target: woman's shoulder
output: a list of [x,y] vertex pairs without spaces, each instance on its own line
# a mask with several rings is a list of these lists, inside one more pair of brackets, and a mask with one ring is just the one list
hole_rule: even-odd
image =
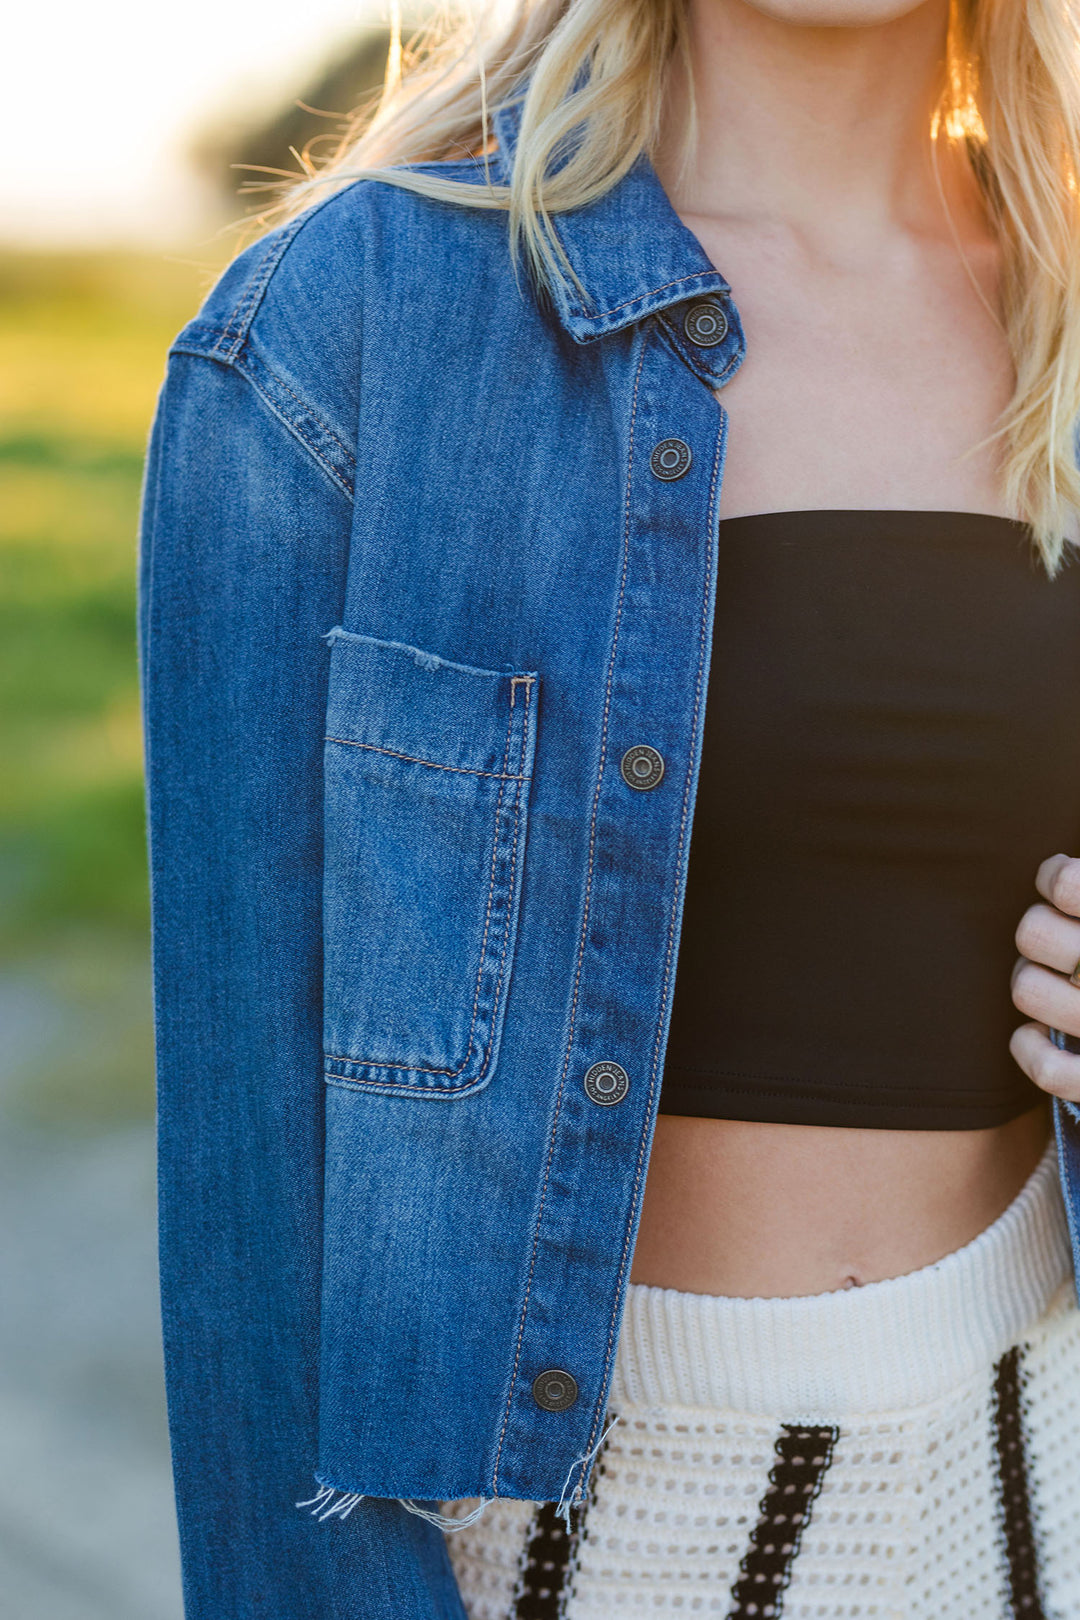
[[[269,408],[305,442],[324,441],[347,461],[355,441],[361,365],[372,343],[394,343],[395,323],[408,322],[420,302],[431,315],[431,300],[453,299],[462,284],[478,285],[486,276],[512,275],[505,212],[438,200],[388,180],[350,180],[250,245],[227,266],[196,315],[175,338],[169,354],[201,357],[246,378]],[[478,186],[487,184],[484,160],[410,165],[407,173]]]
[[[462,254],[506,251],[506,214],[439,200],[388,180],[359,178],[346,182],[249,245],[232,260],[209,293],[195,318],[178,334],[173,347],[186,352],[201,351],[226,363],[251,338],[272,343],[290,331],[335,347],[355,331],[366,293],[392,294],[444,270],[447,259],[462,268]],[[487,178],[483,159],[402,166],[401,174],[483,188]]]

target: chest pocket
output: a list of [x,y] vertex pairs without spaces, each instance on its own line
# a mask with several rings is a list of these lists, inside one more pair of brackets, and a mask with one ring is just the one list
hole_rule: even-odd
[[522,880],[529,789],[534,756],[538,677],[530,672],[494,671],[457,664],[410,646],[354,634],[332,629],[325,751],[324,1034],[327,1080],[393,1093],[450,1096],[476,1089],[489,1078],[496,1059],[511,970]]

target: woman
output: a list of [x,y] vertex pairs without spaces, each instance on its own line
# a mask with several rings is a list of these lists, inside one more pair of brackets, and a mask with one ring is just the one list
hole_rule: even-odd
[[148,463],[140,581],[155,936],[165,1353],[189,1616],[597,1617],[627,1612],[813,1616],[1080,1614],[1080,1331],[1068,1234],[1080,1215],[1080,1003],[1080,811],[1076,422],[1080,408],[1080,44],[1062,0],[577,0],[532,6],[393,83],[375,123],[304,191],[305,210],[237,260],[174,346]]

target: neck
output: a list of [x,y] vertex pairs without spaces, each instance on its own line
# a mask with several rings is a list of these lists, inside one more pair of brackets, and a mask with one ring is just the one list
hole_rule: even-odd
[[[896,230],[944,236],[949,230],[933,168],[930,119],[943,74],[948,0],[926,0],[891,20],[825,26],[787,20],[743,0],[687,0],[697,137],[688,166],[679,162],[690,99],[685,64],[672,64],[665,123],[656,166],[676,209],[685,216],[789,227],[823,250],[842,241],[848,255],[870,252]],[[938,170],[949,208],[963,236],[985,237],[987,230],[977,187],[963,152],[941,135],[937,143]]]

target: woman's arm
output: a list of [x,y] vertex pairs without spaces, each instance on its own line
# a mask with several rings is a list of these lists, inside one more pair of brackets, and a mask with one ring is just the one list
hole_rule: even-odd
[[322,1522],[294,1504],[315,1494],[323,1111],[321,1032],[322,761],[328,648],[321,637],[341,617],[351,521],[346,445],[334,455],[333,403],[299,397],[301,363],[276,353],[272,317],[250,342],[217,344],[212,311],[193,342],[179,341],[159,404],[147,467],[139,568],[139,644],[146,739],[157,1042],[161,1274],[169,1412],[189,1620],[431,1620],[463,1616],[438,1532],[394,1503],[364,1500],[348,1518]]

